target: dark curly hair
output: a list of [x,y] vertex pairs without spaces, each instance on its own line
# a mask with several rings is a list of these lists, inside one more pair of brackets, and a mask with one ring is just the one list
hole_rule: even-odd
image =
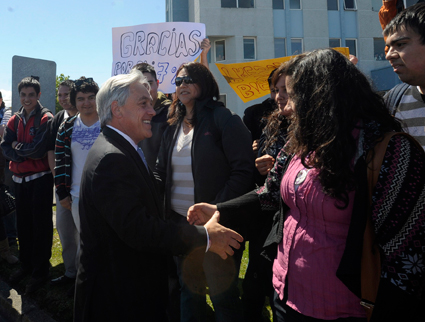
[[[270,147],[277,141],[278,137],[282,132],[286,134],[290,121],[286,117],[280,114],[280,109],[276,108],[266,119],[266,124],[263,131],[266,135],[263,149],[266,150]],[[301,53],[289,66],[287,62],[283,63],[276,69],[270,74],[269,80],[269,86],[275,88],[277,84],[281,77],[288,76],[292,73],[297,61],[306,55]],[[287,68],[290,67],[290,70]]]
[[[197,101],[201,101],[208,98],[218,100],[219,98],[219,88],[217,83],[213,75],[209,69],[202,64],[194,62],[190,62],[181,65],[177,70],[176,75],[178,75],[182,69],[186,69],[187,73],[200,88],[200,95],[197,99]],[[186,113],[186,110],[184,106],[176,96],[169,109],[169,114],[168,123],[172,125],[180,122],[184,117]],[[192,119],[188,121],[194,126],[196,122],[196,111],[194,108]]]
[[[99,87],[97,83],[90,78],[87,79],[86,77],[82,76],[77,80],[73,82],[70,92],[70,102],[72,106],[76,107],[76,96],[78,92],[88,93],[92,93],[97,94],[98,90],[99,92]],[[81,83],[81,86],[76,84]]]
[[357,144],[353,134],[354,128],[361,128],[363,124],[374,121],[379,124],[379,137],[388,131],[401,130],[400,123],[390,115],[381,96],[374,91],[365,75],[344,56],[335,50],[329,49],[321,49],[307,53],[304,57],[292,59],[286,67],[291,77],[288,94],[294,105],[295,111],[288,133],[288,152],[299,155],[304,166],[308,168],[315,168],[319,170],[318,178],[323,188],[324,193],[339,200],[338,207],[345,208],[348,204],[348,192],[355,189],[354,183],[353,162],[357,149]]

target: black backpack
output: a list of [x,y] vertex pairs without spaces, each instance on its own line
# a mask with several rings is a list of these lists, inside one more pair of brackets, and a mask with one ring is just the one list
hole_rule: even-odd
[[[43,116],[47,113],[51,113],[51,111],[47,108],[44,107],[40,105],[41,108],[39,112],[35,115],[34,123],[33,127],[34,125],[35,130],[38,130],[39,126],[40,128],[40,123]],[[17,117],[15,117],[14,124],[15,131],[17,130],[19,122],[19,118]],[[22,112],[20,111],[24,108],[22,106],[19,111],[17,113]]]
[[405,83],[402,83],[397,85],[393,88],[384,96],[384,100],[386,105],[392,116],[394,116],[396,113],[402,97],[410,85]]

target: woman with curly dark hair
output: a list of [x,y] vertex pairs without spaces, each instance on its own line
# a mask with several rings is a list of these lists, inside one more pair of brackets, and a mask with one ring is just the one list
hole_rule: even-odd
[[[199,63],[186,63],[177,70],[175,81],[176,87],[176,96],[169,110],[169,126],[163,136],[156,166],[156,174],[160,179],[161,185],[164,190],[166,215],[175,222],[188,225],[186,218],[189,207],[197,202],[209,202],[214,204],[240,196],[252,189],[252,178],[254,169],[252,159],[251,136],[241,119],[218,101],[219,91],[217,83],[209,69]],[[203,249],[184,258],[176,257],[181,287],[181,321],[206,321],[206,282],[209,287],[210,295],[215,311],[216,321],[242,321],[239,293],[237,286],[239,268],[242,252],[235,250],[235,255],[225,260]]]
[[[270,82],[270,88],[274,90],[276,94],[274,98],[276,107],[272,113],[264,120],[265,125],[259,140],[258,141],[258,156],[255,161],[255,165],[257,169],[255,172],[255,182],[257,186],[263,186],[268,173],[273,167],[276,157],[286,142],[287,129],[289,124],[289,119],[292,114],[290,110],[286,109],[287,97],[286,86],[285,82],[286,78],[286,64],[284,63],[274,70]],[[260,233],[267,225],[266,216],[256,216],[249,225],[246,238],[249,240],[249,261],[245,276],[242,285],[242,303],[245,322],[257,322],[262,320],[263,308],[266,297],[270,295],[270,290],[272,289],[271,278],[271,263],[264,262],[260,256],[265,237]],[[276,212],[271,211],[270,216]]]
[[[271,82],[271,87],[273,87],[276,92],[275,100],[277,107],[267,118],[267,122],[263,130],[263,132],[259,140],[258,156],[255,161],[255,164],[260,176],[257,176],[256,181],[257,185],[263,185],[266,176],[273,166],[277,155],[286,142],[287,130],[289,125],[292,112],[287,106],[287,102],[288,98],[286,88],[286,74],[287,64],[283,62],[274,72]],[[298,56],[305,56],[302,54]]]
[[288,96],[287,108],[294,110],[288,134],[288,142],[279,154],[264,186],[239,198],[214,206],[206,204],[195,205],[189,211],[188,219],[191,223],[200,224],[218,209],[222,219],[246,222],[266,209],[280,209],[280,215],[273,220],[275,224],[265,244],[264,255],[273,261],[273,306],[275,321],[317,321],[326,320],[349,321],[366,321],[365,303],[361,301],[361,284],[360,273],[363,235],[367,214],[370,213],[376,237],[375,242],[381,253],[382,267],[379,288],[372,317],[376,321],[424,321],[423,291],[425,266],[423,248],[416,246],[425,244],[424,226],[425,220],[425,157],[421,148],[412,140],[402,135],[392,136],[387,147],[378,179],[369,202],[367,171],[374,154],[374,147],[388,132],[401,131],[400,123],[390,115],[381,97],[373,91],[366,77],[343,55],[331,49],[321,49],[295,58],[288,63],[286,85]]

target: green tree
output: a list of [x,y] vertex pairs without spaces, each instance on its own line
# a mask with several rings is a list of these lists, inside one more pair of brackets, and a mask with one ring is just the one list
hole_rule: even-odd
[[[60,82],[61,83],[66,80],[70,78],[69,76],[65,76],[64,74],[61,74],[56,76],[56,93],[57,93]],[[59,103],[58,100],[57,96],[56,95],[56,99],[55,110],[57,114],[62,108]]]

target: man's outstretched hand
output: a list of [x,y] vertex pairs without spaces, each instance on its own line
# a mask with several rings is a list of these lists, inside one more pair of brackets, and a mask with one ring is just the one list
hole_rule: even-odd
[[243,237],[236,232],[223,226],[218,223],[219,221],[220,215],[218,211],[215,212],[211,219],[204,225],[208,232],[211,244],[209,251],[213,252],[219,255],[222,259],[226,259],[230,255],[231,257],[234,253],[234,249],[240,249],[240,243],[243,242]]

